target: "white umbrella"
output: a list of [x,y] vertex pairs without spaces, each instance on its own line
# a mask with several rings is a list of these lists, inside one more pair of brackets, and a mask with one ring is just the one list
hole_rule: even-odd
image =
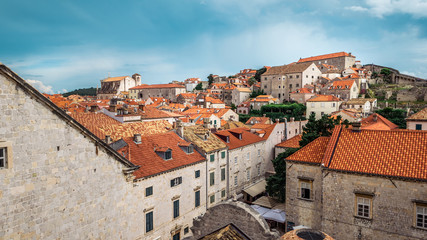
[[285,212],[279,209],[273,209],[266,212],[262,215],[265,219],[272,220],[277,222],[284,223],[286,220],[286,216]]

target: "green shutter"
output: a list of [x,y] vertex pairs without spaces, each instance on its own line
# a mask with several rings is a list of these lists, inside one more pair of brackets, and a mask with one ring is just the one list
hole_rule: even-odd
[[210,156],[210,162],[214,162],[215,158],[215,156],[216,155],[212,154]]

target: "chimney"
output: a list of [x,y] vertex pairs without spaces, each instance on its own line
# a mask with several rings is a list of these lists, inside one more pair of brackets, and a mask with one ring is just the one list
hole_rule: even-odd
[[290,119],[290,122],[294,122],[295,120],[294,116],[293,118],[292,116]]
[[357,121],[355,122],[353,122],[352,126],[353,132],[361,132],[361,122]]
[[140,144],[141,142],[141,134],[134,134],[134,141],[136,144]]
[[203,121],[203,126],[205,129],[209,129],[209,118],[204,118]]
[[139,109],[143,112],[145,112],[145,105],[143,104],[139,104]]
[[116,105],[115,104],[111,104],[109,107],[109,111],[112,112],[116,112]]
[[182,123],[182,122],[179,118],[176,122],[176,131],[178,135],[182,138],[183,138],[184,133],[184,129]]
[[375,112],[373,115],[373,121],[376,122],[377,122],[378,118],[377,114]]
[[112,142],[111,136],[109,135],[105,135],[105,140],[103,141],[107,144],[111,144]]
[[90,105],[90,112],[95,112],[97,107],[96,105],[92,105],[91,107]]
[[279,123],[281,121],[278,119],[279,118],[275,119],[276,123]]
[[266,114],[263,114],[263,117],[266,117]]

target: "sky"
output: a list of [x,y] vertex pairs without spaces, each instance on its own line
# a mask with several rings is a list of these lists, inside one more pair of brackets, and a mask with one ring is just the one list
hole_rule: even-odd
[[152,1],[140,0],[104,1],[70,0],[30,0],[10,1],[4,0],[0,9],[2,32],[0,39],[0,61],[44,93],[59,93],[81,88],[100,86],[100,80],[110,76],[130,76],[136,73],[141,74],[143,84],[168,83],[174,80],[182,81],[191,77],[198,77],[205,81],[210,73],[228,77],[246,68],[258,69],[264,66],[277,66],[297,61],[301,58],[342,51],[350,52],[364,64],[373,63],[398,69],[402,73],[427,78],[427,0],[316,0],[160,0]]

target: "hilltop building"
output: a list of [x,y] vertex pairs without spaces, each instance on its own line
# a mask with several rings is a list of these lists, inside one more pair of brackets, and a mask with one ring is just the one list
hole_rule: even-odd
[[129,89],[139,85],[141,84],[141,75],[137,74],[132,75],[132,77],[127,76],[115,77],[109,77],[105,79],[101,80],[101,88],[97,90],[97,99],[111,99],[115,97],[119,97],[121,95],[126,95],[129,93]]

